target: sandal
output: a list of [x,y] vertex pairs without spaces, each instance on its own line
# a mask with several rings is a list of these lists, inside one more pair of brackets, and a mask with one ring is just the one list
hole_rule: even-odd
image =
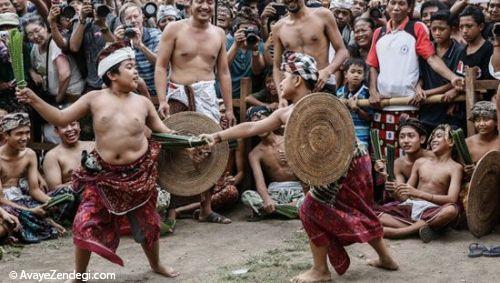
[[215,212],[210,213],[205,219],[198,219],[199,222],[218,223],[219,224],[230,224],[231,222],[231,220],[230,219]]
[[473,258],[479,257],[483,255],[484,255],[484,253],[488,251],[488,248],[485,246],[481,244],[475,243],[471,243],[469,246],[469,252],[468,257]]
[[491,247],[482,253],[483,256],[488,257],[500,257],[500,246],[494,246],[496,247]]

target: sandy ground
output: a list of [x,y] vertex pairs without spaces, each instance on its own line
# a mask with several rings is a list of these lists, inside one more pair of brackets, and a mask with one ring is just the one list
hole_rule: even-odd
[[[179,220],[175,234],[161,239],[161,258],[163,262],[174,267],[181,272],[181,276],[175,279],[166,279],[150,272],[146,259],[140,247],[130,238],[123,238],[117,253],[124,259],[125,267],[112,264],[93,254],[89,268],[90,272],[114,272],[117,276],[115,282],[287,282],[290,277],[310,267],[311,258],[307,248],[307,240],[304,232],[297,232],[300,228],[300,221],[296,220],[291,221],[269,220],[258,222],[245,222],[247,211],[241,208],[229,214],[235,222],[229,225],[198,223],[192,220]],[[500,233],[497,232],[477,240],[466,231],[451,231],[443,237],[429,244],[424,244],[418,239],[386,241],[400,265],[400,270],[396,272],[384,271],[370,267],[365,264],[366,259],[375,255],[368,245],[357,244],[347,248],[351,258],[351,267],[343,277],[332,275],[333,280],[341,282],[353,281],[364,282],[495,282],[500,275],[500,258],[482,258],[471,259],[467,257],[468,245],[473,242],[479,242],[488,245],[500,245]],[[64,238],[28,246],[18,251],[6,248],[7,253],[0,262],[0,282],[34,282],[27,280],[11,280],[8,275],[11,271],[22,272],[50,272],[54,270],[61,272],[70,272],[73,268],[73,249],[71,237]],[[243,274],[235,275],[232,271],[249,269]],[[107,282],[102,280],[90,282]]]

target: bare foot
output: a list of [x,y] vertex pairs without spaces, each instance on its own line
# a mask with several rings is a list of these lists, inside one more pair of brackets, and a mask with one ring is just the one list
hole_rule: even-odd
[[166,277],[176,277],[180,275],[180,273],[176,271],[171,267],[169,267],[164,265],[160,265],[157,267],[151,269],[156,273],[162,275]]
[[398,270],[399,266],[398,265],[391,257],[382,259],[381,258],[369,260],[368,259],[367,264],[371,266],[388,270]]
[[50,225],[54,227],[58,233],[59,236],[61,237],[65,235],[67,231],[66,230],[63,226],[59,225],[58,223],[51,219],[47,219]]
[[328,270],[324,272],[319,271],[313,268],[312,268],[307,271],[306,271],[291,279],[290,282],[295,283],[315,283],[326,282],[330,282],[332,281],[331,277],[331,273]]

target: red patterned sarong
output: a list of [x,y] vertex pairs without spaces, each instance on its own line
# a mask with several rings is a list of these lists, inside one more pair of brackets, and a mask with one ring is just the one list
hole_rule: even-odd
[[79,169],[73,175],[73,187],[83,188],[82,199],[73,224],[73,241],[76,246],[96,253],[112,262],[123,266],[123,260],[115,253],[119,243],[120,231],[120,226],[123,221],[130,221],[135,240],[150,246],[159,239],[160,231],[160,217],[156,211],[157,192],[156,187],[157,175],[157,160],[161,148],[158,143],[150,142],[148,150],[141,158],[128,165],[114,165],[106,163],[95,151],[91,153],[100,167],[100,171],[85,169]]
[[317,246],[328,246],[328,255],[330,262],[340,276],[346,272],[350,264],[350,259],[344,247],[354,243],[361,243],[370,241],[382,237],[383,233],[382,227],[377,217],[370,207],[373,202],[373,187],[371,171],[371,161],[368,155],[364,155],[353,159],[347,174],[337,195],[333,206],[317,200],[308,193],[300,209],[300,217],[304,228],[312,242]]
[[[413,208],[412,205],[407,205],[399,201],[395,201],[386,204],[382,206],[376,207],[375,212],[380,216],[385,213],[389,215],[402,222],[410,225],[416,222],[416,219],[412,219],[412,212]],[[428,223],[432,221],[442,209],[449,206],[453,206],[459,209],[459,207],[455,204],[446,204],[441,206],[425,208],[421,214],[418,220],[422,220]],[[450,223],[454,221],[452,220]]]

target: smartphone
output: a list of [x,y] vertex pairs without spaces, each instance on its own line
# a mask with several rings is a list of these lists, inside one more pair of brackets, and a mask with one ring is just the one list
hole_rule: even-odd
[[494,36],[500,38],[500,23],[495,23],[492,31]]
[[283,4],[277,3],[272,4],[272,5],[274,9],[275,7],[276,13],[276,17],[280,18],[281,17],[287,14],[288,10],[287,11],[287,6]]

